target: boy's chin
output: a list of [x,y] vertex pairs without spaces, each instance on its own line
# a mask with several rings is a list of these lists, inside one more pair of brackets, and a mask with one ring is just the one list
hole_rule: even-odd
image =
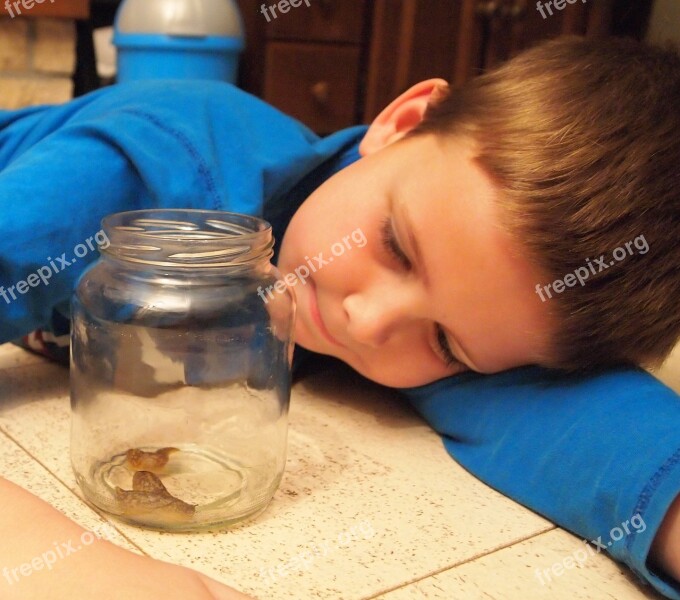
[[330,351],[330,347],[326,345],[322,345],[315,339],[308,339],[302,332],[299,339],[295,338],[295,344],[309,351],[324,357],[324,362],[327,358],[330,362],[337,361],[350,368],[363,377],[378,384],[392,387],[389,381],[383,381],[381,378],[369,373],[363,368],[361,364],[353,364],[346,359]]
[[347,356],[341,356],[337,353],[333,352],[333,347],[327,344],[320,343],[316,338],[312,337],[310,332],[301,327],[296,333],[295,344],[309,351],[322,356],[342,363],[363,377],[377,384],[393,388],[412,387],[421,385],[434,381],[435,379],[424,381],[419,378],[406,378],[401,374],[397,375],[393,372],[379,372],[369,369],[358,358],[356,364],[347,360]]

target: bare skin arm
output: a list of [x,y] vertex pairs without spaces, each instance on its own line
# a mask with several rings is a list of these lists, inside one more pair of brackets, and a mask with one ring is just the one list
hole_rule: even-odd
[[[104,540],[97,540],[88,545],[81,545],[81,537],[85,530],[48,504],[7,480],[0,478],[0,493],[3,509],[0,513],[0,529],[3,539],[0,549],[0,597],[8,600],[34,598],[50,598],[56,600],[70,600],[75,597],[96,597],[125,600],[176,600],[244,600],[250,597],[194,571],[134,554]],[[68,542],[77,550],[55,559],[50,569],[43,567],[26,569],[23,574],[18,570],[22,563],[29,563]]]
[[650,564],[656,567],[665,573],[671,576],[680,584],[680,494],[674,501],[666,515],[652,545],[650,555]]
[[[93,597],[127,600],[183,600],[190,598],[197,600],[246,600],[250,597],[194,571],[134,554],[104,540],[99,540],[75,552],[56,560],[50,569],[34,570],[27,576],[11,571],[55,548],[59,544],[71,542],[76,546],[85,530],[58,511],[32,494],[0,477],[0,493],[3,509],[0,513],[0,531],[3,535],[3,542],[0,546],[0,597],[8,600],[49,597],[55,600],[69,600],[85,591]],[[669,510],[655,538],[650,555],[650,564],[680,582],[680,495]]]

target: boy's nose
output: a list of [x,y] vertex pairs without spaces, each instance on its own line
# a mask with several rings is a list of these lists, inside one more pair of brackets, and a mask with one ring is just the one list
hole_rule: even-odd
[[347,332],[354,341],[372,347],[380,347],[396,335],[404,331],[422,317],[420,307],[421,301],[416,292],[410,289],[390,290],[380,287],[371,287],[346,296],[342,303],[347,317]]

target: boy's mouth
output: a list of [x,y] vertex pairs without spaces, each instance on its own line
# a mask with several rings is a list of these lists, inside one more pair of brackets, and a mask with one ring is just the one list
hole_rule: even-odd
[[310,285],[309,290],[309,308],[311,317],[321,333],[323,337],[333,345],[342,346],[329,332],[324,322],[318,306],[316,286],[311,278],[307,281]]

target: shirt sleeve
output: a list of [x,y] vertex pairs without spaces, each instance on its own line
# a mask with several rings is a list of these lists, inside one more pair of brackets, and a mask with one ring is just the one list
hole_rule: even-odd
[[0,344],[18,337],[47,322],[57,304],[68,301],[74,282],[86,264],[97,258],[95,236],[100,228],[100,219],[108,213],[132,209],[144,200],[144,188],[140,179],[123,154],[107,136],[106,126],[93,122],[67,126],[43,140],[0,172],[0,314]]
[[191,208],[224,210],[262,216],[266,204],[281,202],[298,180],[320,165],[358,134],[352,131],[321,140],[300,123],[233,86],[212,82],[176,82],[142,82],[108,87],[63,105],[0,113],[0,321],[0,343],[10,341],[48,323],[56,307],[64,311],[79,274],[98,256],[94,246],[102,217],[115,212],[147,208]]
[[[222,190],[216,185],[216,163],[204,141],[193,139],[161,118],[162,111],[170,112],[167,105],[143,110],[124,100],[121,107],[111,106],[111,98],[107,102],[93,103],[18,153],[0,172],[0,307],[0,342],[9,341],[45,324],[51,316],[54,308],[68,303],[75,282],[86,266],[98,257],[98,246],[106,246],[107,239],[100,230],[102,218],[111,213],[144,208],[223,208]],[[56,107],[43,118],[48,120],[63,109]],[[191,128],[191,123],[183,122],[184,127]],[[42,123],[38,122],[33,129],[39,129]],[[174,108],[176,116],[180,107]]]
[[434,429],[443,435],[445,446],[454,459],[485,483],[592,543],[597,552],[605,550],[668,598],[680,600],[680,585],[651,570],[647,562],[650,547],[668,509],[680,492],[680,396],[650,375],[640,369],[621,369],[590,376],[567,377],[532,366],[494,375],[462,374],[425,386],[401,390]]

